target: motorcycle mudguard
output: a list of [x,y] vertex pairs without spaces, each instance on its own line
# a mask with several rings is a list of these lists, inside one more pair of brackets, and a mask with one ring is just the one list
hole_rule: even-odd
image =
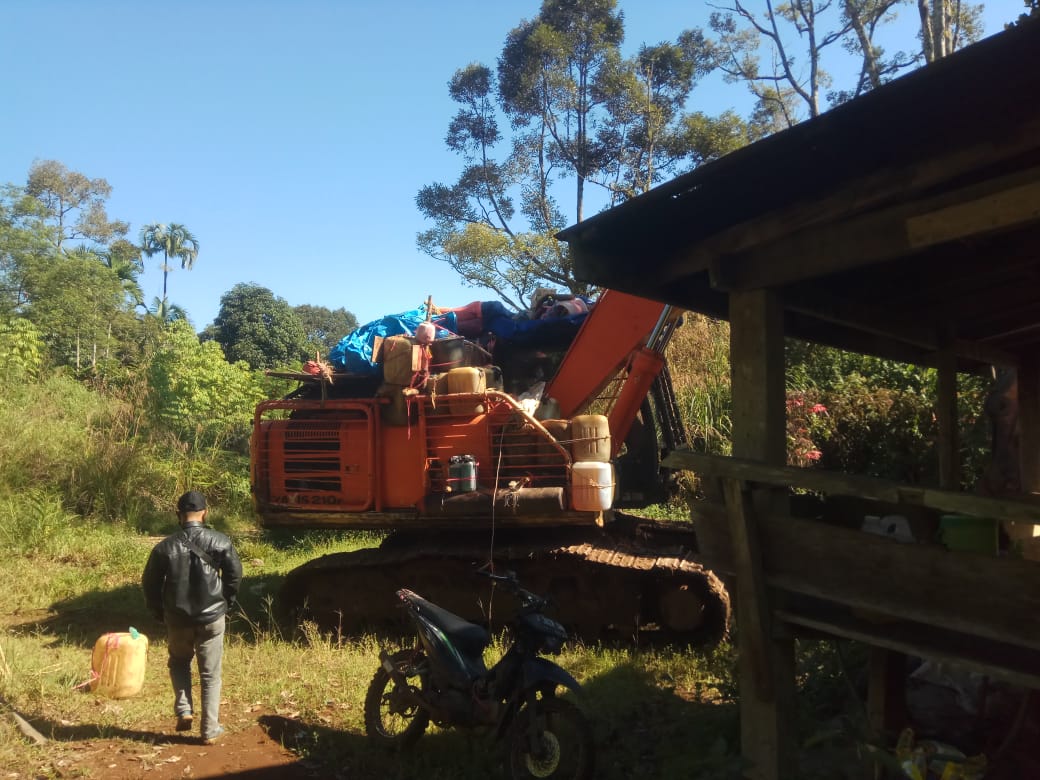
[[525,691],[542,687],[542,683],[551,683],[564,686],[575,692],[580,692],[581,688],[576,679],[560,666],[546,659],[539,657],[535,657],[524,662],[522,667],[523,687]]
[[521,669],[522,687],[519,698],[511,698],[496,729],[495,738],[500,739],[508,732],[524,702],[528,700],[530,693],[550,686],[554,689],[558,684],[580,694],[581,689],[580,684],[563,668],[552,662],[540,657],[535,657],[524,662]]

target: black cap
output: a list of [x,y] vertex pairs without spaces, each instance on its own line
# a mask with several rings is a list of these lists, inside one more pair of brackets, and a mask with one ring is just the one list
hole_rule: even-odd
[[205,497],[201,492],[195,491],[190,491],[185,493],[178,499],[177,506],[178,512],[194,512],[201,511],[206,509],[206,501]]

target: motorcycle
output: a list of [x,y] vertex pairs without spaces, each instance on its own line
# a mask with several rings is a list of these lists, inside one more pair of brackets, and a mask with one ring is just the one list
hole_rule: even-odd
[[544,614],[550,602],[522,588],[513,573],[498,574],[485,570],[476,571],[514,595],[519,607],[508,624],[513,644],[489,670],[482,655],[492,639],[488,631],[438,606],[405,588],[396,592],[418,634],[412,649],[380,652],[380,664],[367,691],[364,709],[365,732],[372,740],[397,750],[412,746],[422,735],[431,721],[441,727],[486,729],[507,746],[506,765],[512,780],[531,778],[582,780],[591,777],[593,760],[592,731],[584,713],[569,699],[556,696],[560,687],[579,693],[580,685],[566,670],[539,654],[558,654],[568,637],[564,627]]

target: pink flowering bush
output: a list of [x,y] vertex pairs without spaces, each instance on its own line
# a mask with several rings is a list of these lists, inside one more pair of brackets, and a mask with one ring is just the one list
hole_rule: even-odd
[[787,432],[787,463],[792,466],[807,467],[819,461],[822,455],[820,444],[830,437],[831,429],[827,407],[819,401],[815,393],[808,391],[788,391],[786,402]]

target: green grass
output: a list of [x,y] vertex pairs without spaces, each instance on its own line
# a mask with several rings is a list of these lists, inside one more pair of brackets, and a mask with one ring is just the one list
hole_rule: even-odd
[[[69,776],[62,764],[80,742],[107,737],[149,745],[156,731],[169,730],[171,716],[164,632],[146,613],[139,585],[140,572],[153,540],[126,527],[86,522],[36,495],[39,512],[26,522],[26,545],[0,551],[0,584],[7,596],[0,620],[0,696],[53,740],[43,747],[29,746],[7,717],[0,719],[0,766],[35,777]],[[482,778],[499,776],[498,754],[482,735],[432,728],[408,756],[395,757],[373,748],[364,736],[362,706],[365,691],[377,664],[378,642],[374,637],[330,637],[307,625],[287,637],[271,616],[271,596],[288,570],[318,555],[378,543],[378,535],[259,533],[241,518],[225,517],[219,523],[233,535],[244,563],[243,611],[230,622],[225,658],[223,719],[233,731],[260,721],[270,733],[300,755],[355,778]],[[728,780],[740,777],[738,713],[733,650],[728,644],[706,653],[578,645],[568,648],[557,660],[584,684],[582,699],[593,721],[597,747],[597,777],[608,779],[683,777]],[[90,652],[95,640],[106,631],[125,631],[131,624],[150,637],[145,688],[137,698],[108,701],[75,687],[88,678]],[[816,673],[803,686],[815,708],[842,685]],[[820,654],[806,656],[819,672],[828,660]],[[489,650],[489,661],[504,650],[501,638]],[[806,725],[806,739],[821,727]]]

